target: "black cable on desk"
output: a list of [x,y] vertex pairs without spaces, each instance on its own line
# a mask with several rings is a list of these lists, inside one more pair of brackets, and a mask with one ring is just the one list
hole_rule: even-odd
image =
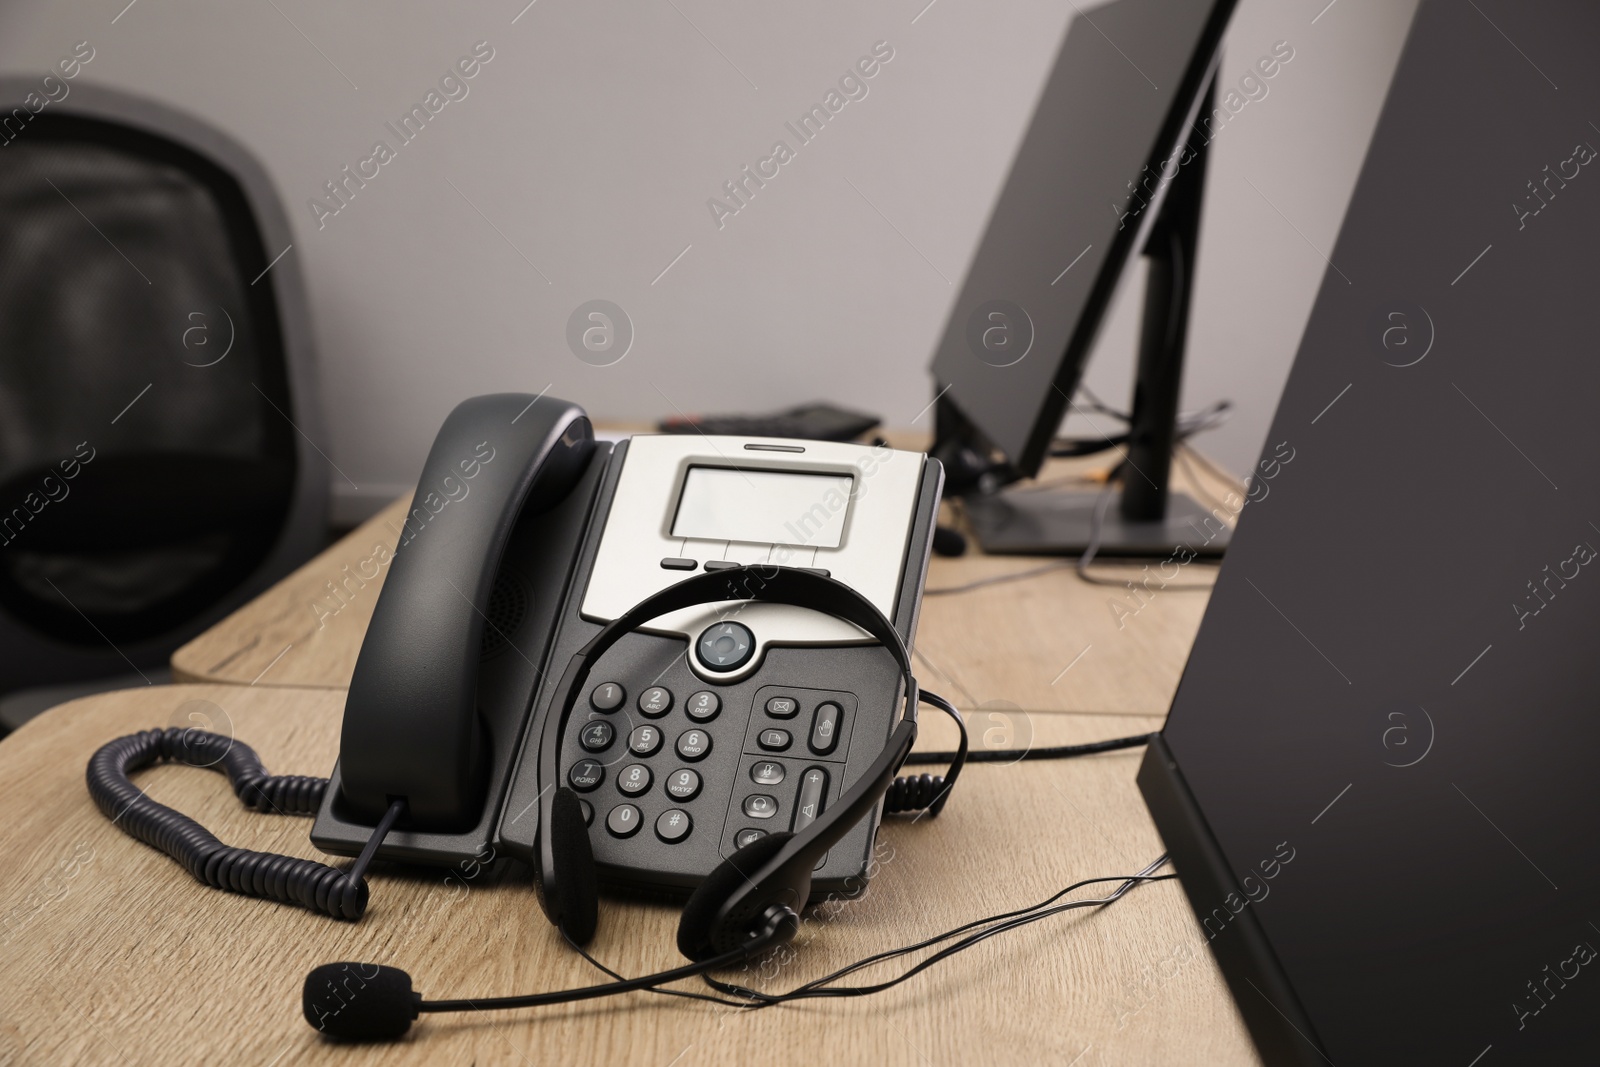
[[214,888],[309,908],[339,919],[356,920],[363,914],[369,897],[364,872],[379,843],[399,816],[402,802],[393,803],[360,858],[349,872],[312,860],[227,846],[196,821],[150,798],[130,781],[128,773],[165,761],[218,770],[227,776],[240,802],[255,811],[314,816],[320,806],[329,780],[310,776],[270,776],[253,749],[240,741],[205,731],[171,727],[123,736],[102,746],[89,761],[86,776],[90,795],[103,814],[126,833],[171,856],[200,881]]

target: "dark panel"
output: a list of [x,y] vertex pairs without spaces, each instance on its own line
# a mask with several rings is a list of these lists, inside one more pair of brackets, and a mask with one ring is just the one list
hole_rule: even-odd
[[[1247,507],[1176,697],[1165,739],[1237,882],[1286,847],[1293,851],[1265,899],[1249,906],[1334,1063],[1594,1063],[1600,969],[1588,964],[1600,942],[1600,776],[1595,775],[1600,621],[1600,495],[1591,460],[1600,449],[1600,367],[1593,358],[1594,236],[1600,226],[1599,73],[1593,61],[1600,11],[1590,4],[1438,0],[1420,8],[1269,438],[1256,501]],[[1254,996],[1237,966],[1228,973],[1240,1002]],[[1198,910],[1206,886],[1186,885]]]

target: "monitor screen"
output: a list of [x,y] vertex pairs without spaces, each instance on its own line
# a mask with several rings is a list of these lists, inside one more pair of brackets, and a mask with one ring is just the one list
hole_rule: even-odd
[[1128,255],[1183,158],[1175,154],[1212,62],[1233,0],[1117,0],[1096,6],[1078,5],[951,314],[932,366],[936,390],[1025,476],[1035,474],[1078,383],[1081,367]]
[[781,471],[700,466],[687,471],[672,527],[672,535],[688,539],[798,545],[820,548],[837,548],[842,543],[853,478],[847,474]]

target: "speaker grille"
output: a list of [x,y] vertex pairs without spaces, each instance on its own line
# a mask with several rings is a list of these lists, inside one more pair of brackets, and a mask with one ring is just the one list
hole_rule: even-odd
[[486,620],[480,648],[481,658],[488,658],[503,650],[510,643],[529,610],[531,599],[526,587],[516,575],[503,570],[497,577],[485,612]]

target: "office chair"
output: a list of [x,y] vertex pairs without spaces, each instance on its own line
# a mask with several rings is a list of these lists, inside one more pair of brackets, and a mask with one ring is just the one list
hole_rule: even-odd
[[[242,147],[217,130],[165,106],[93,85],[74,83],[70,95],[33,113],[25,107],[0,112],[0,557],[0,700],[25,688],[125,675],[134,685],[158,672],[174,649],[306,559],[325,542],[329,464],[310,443],[321,438],[304,286],[284,211],[264,170]],[[22,101],[32,87],[28,81],[0,78],[0,101]],[[0,709],[0,726],[14,729],[20,716],[14,701]]]

